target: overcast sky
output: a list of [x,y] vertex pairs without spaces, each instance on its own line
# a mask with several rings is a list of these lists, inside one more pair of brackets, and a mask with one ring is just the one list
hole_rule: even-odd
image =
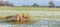
[[41,6],[41,5],[46,6],[48,6],[48,2],[51,1],[55,1],[53,2],[57,5],[55,6],[60,6],[60,0],[6,0],[12,3],[14,3],[15,6],[19,6],[26,5],[33,5],[31,4],[36,3]]

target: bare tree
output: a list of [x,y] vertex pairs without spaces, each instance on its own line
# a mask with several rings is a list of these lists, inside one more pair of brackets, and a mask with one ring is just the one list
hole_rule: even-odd
[[55,5],[53,1],[50,1],[49,3],[49,7],[55,7]]

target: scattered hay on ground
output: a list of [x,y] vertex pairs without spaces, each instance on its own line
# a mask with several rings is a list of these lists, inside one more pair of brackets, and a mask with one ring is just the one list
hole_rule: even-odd
[[33,24],[37,21],[32,20],[22,21],[17,22],[13,20],[8,20],[10,21],[6,21],[13,24]]
[[6,17],[4,16],[0,16],[0,19],[4,19]]

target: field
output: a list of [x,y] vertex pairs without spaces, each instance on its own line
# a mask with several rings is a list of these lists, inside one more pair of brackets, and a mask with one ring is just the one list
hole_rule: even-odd
[[[41,20],[41,21],[36,22],[36,24],[28,25],[26,24],[26,25],[22,25],[22,24],[21,25],[13,25],[13,26],[10,24],[9,23],[6,23],[6,22],[4,23],[5,22],[0,20],[0,23],[2,26],[0,26],[1,27],[3,26],[5,27],[10,25],[12,27],[14,26],[15,27],[15,26],[18,26],[18,27],[45,27],[45,26],[51,26],[52,27],[53,26],[53,27],[60,27],[59,25],[60,25],[59,21],[60,22],[60,8],[50,8],[50,7],[7,7],[7,6],[2,6],[0,7],[0,16],[9,16],[9,15],[22,14],[22,13],[29,14],[30,15],[31,19],[34,19],[34,20]],[[46,22],[45,20],[47,20]],[[50,20],[52,20],[50,21]],[[44,25],[44,24],[46,24]],[[55,26],[55,25],[57,25]],[[44,20],[44,21],[43,20]],[[1,22],[2,22],[2,23]],[[5,26],[4,25],[5,25]]]
[[1,5],[0,10],[14,10],[19,11],[17,10],[24,11],[60,11],[60,8],[56,8],[44,7],[8,7],[4,6],[6,7],[2,6]]
[[35,18],[40,19],[48,19],[46,20],[51,19],[53,20],[53,18],[56,19],[60,19],[60,8],[56,8],[44,7],[8,7],[4,6],[6,7],[3,6],[1,7],[0,8],[0,15],[2,16],[6,16],[16,14],[22,14],[23,13],[28,14],[32,17],[30,18],[34,18],[35,20]]

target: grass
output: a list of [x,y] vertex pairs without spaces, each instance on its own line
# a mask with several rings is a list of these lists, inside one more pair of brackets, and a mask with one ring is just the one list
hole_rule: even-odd
[[[37,14],[35,17],[34,14],[33,13],[31,14],[30,13],[33,11],[41,11],[47,12],[54,11],[52,12],[60,11],[60,8],[56,8],[44,7],[10,7],[4,6],[0,6],[0,15],[6,16],[9,15],[20,13],[29,13],[27,14],[33,15],[33,16],[30,17],[33,18],[39,18],[37,19],[42,18],[60,18],[60,16],[56,15],[58,16],[49,16],[51,15],[47,16],[48,15],[40,16],[41,15],[37,16]],[[29,12],[26,11],[31,11],[31,12]],[[21,10],[22,12],[20,12]],[[25,11],[27,12],[25,12],[23,11]],[[40,12],[36,12],[38,13]],[[43,12],[43,14],[44,14],[44,13]]]
[[1,8],[0,6],[0,10],[14,10],[19,11],[17,10],[24,11],[60,11],[60,8],[55,8],[43,7],[6,7],[2,6]]
[[[54,16],[50,14],[50,15],[43,15],[51,11],[53,11],[52,14],[53,14],[53,12],[56,12],[57,11],[57,12],[60,11],[60,8],[49,8],[49,7],[4,7],[4,6],[0,7],[0,17],[2,15],[2,16],[13,15],[13,14],[19,13],[20,14],[20,13],[27,13],[28,14],[31,15],[31,19],[37,19],[37,20],[40,20],[40,19],[46,19],[46,18],[49,18],[47,19],[48,20],[48,19],[52,19],[55,20],[56,18],[59,18],[60,19],[60,14],[59,15]],[[34,16],[35,13],[39,13],[39,12],[36,12],[31,14],[32,11],[43,11],[43,13],[42,12],[40,12],[41,14],[38,15],[36,14],[36,16]],[[2,19],[1,17],[0,20],[6,20],[6,19]],[[14,24],[14,22],[9,22]],[[24,12],[24,11],[28,11],[28,12]],[[30,10],[31,12],[29,12]],[[22,11],[22,12],[19,12]],[[45,12],[47,12],[45,13]],[[43,14],[41,15],[41,14]],[[12,10],[12,11],[11,10]],[[56,13],[55,13],[56,14]],[[22,23],[22,22],[21,22]],[[58,26],[59,26],[59,25]]]

